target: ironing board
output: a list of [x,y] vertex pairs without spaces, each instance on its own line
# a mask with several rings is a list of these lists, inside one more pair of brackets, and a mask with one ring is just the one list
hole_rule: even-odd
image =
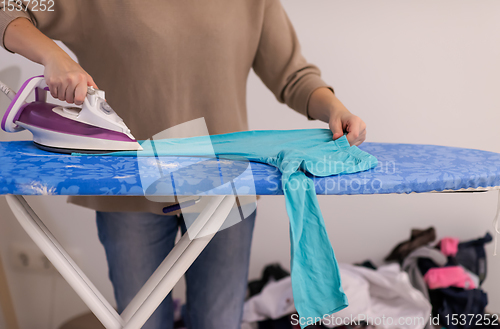
[[[0,195],[6,195],[8,203],[20,224],[106,328],[111,329],[128,328],[139,328],[143,325],[206,246],[227,217],[238,196],[247,195],[282,195],[279,170],[264,164],[225,160],[188,157],[156,157],[146,169],[144,159],[132,157],[73,156],[50,153],[38,149],[29,141],[16,142],[0,142]],[[158,177],[158,168],[162,168],[164,173],[182,172],[183,181],[172,189],[172,194],[179,196],[201,195],[212,196],[211,200],[192,225],[194,234],[185,234],[122,314],[118,314],[72,260],[24,199],[23,195],[94,195],[137,196],[144,195],[147,186],[143,187],[144,181],[152,182]],[[359,148],[377,157],[379,163],[376,168],[355,174],[313,178],[317,195],[339,195],[479,191],[500,189],[500,154],[478,150],[428,145],[372,143],[365,143]],[[238,172],[229,183],[213,184],[221,179],[223,172]]]

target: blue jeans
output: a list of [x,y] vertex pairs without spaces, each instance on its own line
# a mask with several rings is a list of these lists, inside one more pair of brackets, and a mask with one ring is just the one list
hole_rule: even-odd
[[[189,329],[240,329],[244,300],[246,292],[251,243],[256,214],[254,213],[241,222],[217,233],[208,245],[185,274],[187,303],[185,320]],[[96,215],[99,238],[105,249],[109,267],[109,276],[114,288],[118,311],[121,313],[159,265],[173,248],[179,227],[184,235],[186,229],[181,216],[161,215],[149,213],[119,212],[97,212]],[[173,301],[170,293],[143,327],[149,329],[173,329]]]

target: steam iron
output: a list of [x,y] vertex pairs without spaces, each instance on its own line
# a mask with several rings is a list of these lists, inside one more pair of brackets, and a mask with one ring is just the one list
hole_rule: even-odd
[[[89,87],[82,107],[63,106],[47,103],[47,93],[49,89],[43,76],[38,76],[30,79],[25,82],[17,94],[6,86],[0,83],[0,90],[13,100],[10,104],[1,122],[1,128],[7,132],[16,132],[27,129],[33,134],[33,140],[36,146],[44,150],[60,153],[104,153],[118,151],[131,151],[142,150],[140,144],[136,141],[123,121],[106,102],[104,91],[99,90]],[[33,90],[35,94],[35,101],[27,104],[26,100]]]

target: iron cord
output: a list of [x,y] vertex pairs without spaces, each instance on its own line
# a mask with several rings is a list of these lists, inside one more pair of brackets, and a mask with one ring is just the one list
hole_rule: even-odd
[[6,95],[11,100],[13,100],[16,94],[13,90],[4,83],[0,81],[0,91]]
[[500,234],[500,230],[499,226],[500,222],[500,190],[498,190],[498,194],[497,211],[495,217],[493,221],[494,231],[495,229],[494,240],[494,256],[498,255],[497,254],[498,237]]

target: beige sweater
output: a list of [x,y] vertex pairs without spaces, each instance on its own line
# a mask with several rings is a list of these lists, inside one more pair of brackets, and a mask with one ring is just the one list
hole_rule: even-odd
[[[248,74],[252,68],[280,102],[305,115],[310,94],[316,89],[327,85],[321,80],[319,68],[306,62],[300,51],[300,46],[293,28],[279,0],[212,0],[208,1],[190,0],[56,0],[53,12],[30,11],[10,11],[6,8],[0,9],[0,42],[3,46],[4,32],[9,23],[18,17],[27,17],[50,38],[60,40],[75,53],[81,65],[93,78],[101,90],[105,90],[108,102],[123,119],[137,139],[147,139],[168,128],[204,116],[210,135],[247,130],[246,91]],[[159,213],[166,204],[151,202],[142,197],[79,197],[70,197],[70,202],[101,211],[146,211]]]

